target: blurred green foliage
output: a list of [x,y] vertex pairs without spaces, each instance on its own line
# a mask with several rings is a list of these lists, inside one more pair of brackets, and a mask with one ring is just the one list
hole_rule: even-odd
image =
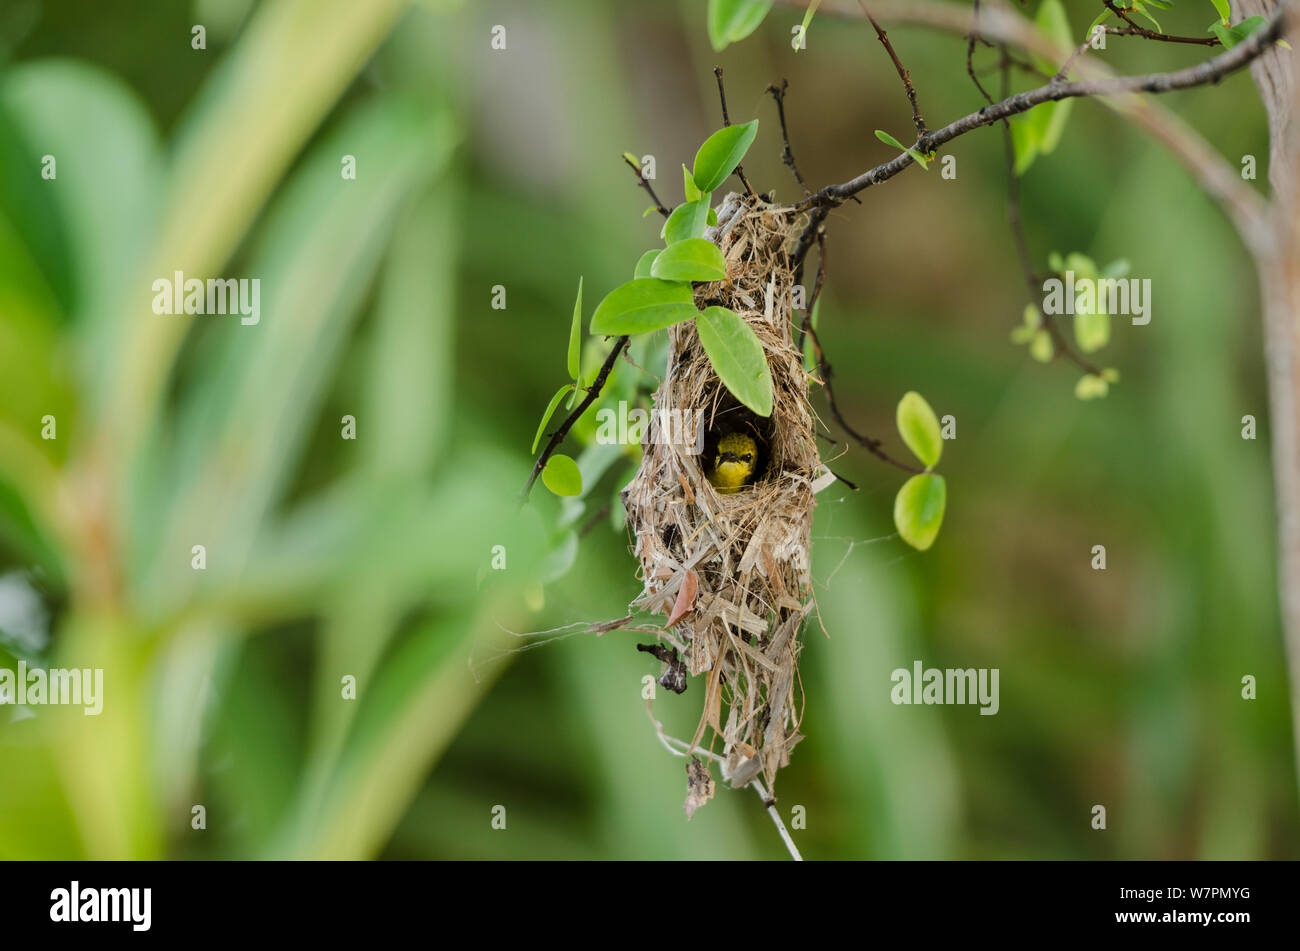
[[[624,530],[588,524],[627,477],[628,454],[579,450],[590,416],[569,448],[584,471],[583,497],[517,506],[539,411],[553,392],[579,273],[592,301],[620,283],[660,230],[620,153],[655,154],[665,187],[718,123],[712,64],[724,65],[734,120],[771,116],[765,85],[788,76],[791,143],[810,184],[840,181],[894,155],[870,130],[907,127],[908,105],[869,28],[820,12],[803,51],[789,46],[801,12],[779,8],[745,41],[713,53],[700,2],[426,3],[266,0],[213,13],[206,52],[190,49],[190,27],[218,4],[143,3],[130,23],[98,3],[10,4],[0,23],[0,569],[6,580],[0,662],[105,668],[104,715],[44,706],[23,719],[0,713],[0,857],[776,858],[785,853],[752,793],[724,791],[686,823],[683,766],[657,743],[640,697],[640,677],[658,671],[627,633],[522,640],[510,634],[621,617],[638,588]],[[1276,601],[1265,394],[1253,274],[1229,227],[1166,154],[1098,105],[1084,102],[1021,182],[1030,249],[1125,259],[1156,288],[1152,324],[1115,327],[1108,358],[1124,375],[1105,400],[1079,403],[1069,367],[1037,364],[1006,340],[1027,303],[1006,224],[1002,138],[992,130],[955,141],[956,180],[910,171],[831,215],[828,283],[817,321],[848,416],[895,447],[893,407],[913,388],[958,426],[942,457],[950,493],[942,536],[924,555],[889,533],[899,474],[854,449],[832,463],[861,489],[823,492],[814,532],[819,620],[804,634],[805,739],[780,779],[780,809],[804,805],[809,825],[795,834],[806,857],[1300,858],[1300,825]],[[1168,99],[1230,159],[1268,155],[1263,115],[1247,75]],[[962,38],[891,29],[931,121],[977,109]],[[173,273],[262,279],[262,322],[152,314],[150,281]],[[999,667],[1001,711],[890,704],[890,672],[920,659],[929,667]],[[744,162],[755,187],[795,197],[771,121]],[[1113,39],[1106,58],[1126,72],[1193,63],[1202,52]],[[670,733],[693,731],[700,690],[655,705]],[[35,637],[15,633],[13,582],[39,597]],[[636,402],[646,378],[620,363],[608,397]],[[605,352],[588,344],[580,368],[587,381]],[[1244,413],[1261,419],[1260,440],[1239,438]],[[1070,22],[1087,23],[1096,4],[1069,1]],[[1107,805],[1108,830],[1089,828],[1093,804]],[[1244,674],[1258,678],[1258,700],[1239,699]],[[57,156],[58,179],[39,178],[44,154]],[[1107,570],[1090,569],[1094,544],[1107,546]],[[58,418],[58,439],[39,438],[44,415]],[[489,48],[496,24],[507,26],[507,50]],[[206,546],[207,570],[190,568],[194,544]],[[206,806],[207,830],[191,829],[193,805]],[[508,288],[505,310],[490,307],[494,284]],[[343,155],[356,157],[356,181],[340,176]],[[493,806],[507,807],[507,829],[491,828]],[[356,677],[357,700],[342,699],[342,677]],[[500,544],[508,569],[485,571]],[[653,368],[654,342],[632,353]]]

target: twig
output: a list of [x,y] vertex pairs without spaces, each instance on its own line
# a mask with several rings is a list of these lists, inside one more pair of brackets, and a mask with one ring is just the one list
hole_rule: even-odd
[[[1029,289],[1031,298],[1035,298],[1041,291],[1040,281],[1034,271],[1020,213],[1019,184],[1015,169],[1014,144],[1009,120],[1003,119],[1004,150],[1008,187],[1008,219],[1022,272]],[[1101,370],[1072,348],[1068,343],[1061,329],[1039,308],[1041,324],[1053,341],[1055,356],[1063,356],[1086,373],[1101,376]],[[1002,67],[1002,96],[1006,96],[1010,85],[1009,64],[1004,56]]]
[[655,203],[656,210],[665,218],[670,215],[670,210],[662,203],[645,177],[642,168],[634,162],[626,155],[623,155],[624,160],[634,171],[637,175],[639,186],[644,188]]
[[782,79],[781,85],[770,84],[765,91],[771,94],[776,103],[783,144],[782,161],[791,171],[806,196],[811,194],[797,166],[791,149],[784,109],[784,99],[788,83],[787,79]]
[[[971,31],[968,35],[966,62],[967,71],[973,83],[986,101],[991,105],[995,102],[977,78],[973,63],[974,52],[977,41],[987,46],[992,45],[978,33],[979,0],[974,0],[973,9],[973,18],[975,22]],[[1005,56],[1005,45],[1003,48]]]
[[811,341],[832,415],[843,431],[864,448],[881,460],[906,471],[918,474],[925,471],[896,459],[884,451],[882,441],[861,434],[848,423],[837,403],[832,384],[832,370],[811,320],[812,307],[820,293],[824,280],[826,254],[824,233],[818,233],[819,252],[818,273],[813,290],[801,324],[802,335]]
[[[749,782],[762,801],[787,850],[794,861],[802,861],[802,857],[776,808],[776,801],[769,796],[765,787],[758,778],[753,778]],[[655,728],[657,738],[668,751],[678,757],[689,757],[691,747],[684,741],[667,735],[664,731],[662,723],[654,716],[651,699],[646,701],[647,714]],[[721,765],[725,765],[725,758],[711,751],[696,747],[694,752],[711,759]]]
[[1128,16],[1126,11],[1114,5],[1113,0],[1103,0],[1104,6],[1129,25],[1128,28],[1106,28],[1106,33],[1114,35],[1134,35],[1157,41],[1182,44],[1210,46],[1217,46],[1221,44],[1217,37],[1212,36],[1207,38],[1170,35],[1154,31],[1141,27]]
[[593,402],[597,399],[620,352],[628,343],[629,337],[625,335],[617,338],[613,347],[603,364],[596,378],[588,389],[585,397],[553,434],[536,461],[521,495],[521,501],[526,500],[535,482],[553,453],[563,441],[571,428]]
[[926,125],[920,111],[916,92],[911,80],[909,71],[904,67],[888,38],[887,33],[883,30],[867,8],[863,0],[859,0],[859,4],[891,59],[904,86],[905,92],[910,102],[913,115],[913,121],[918,133],[919,140],[924,141],[927,135]]
[[[1233,48],[1205,62],[1177,71],[1135,76],[1111,77],[1071,82],[1050,82],[1038,88],[1010,96],[963,117],[929,134],[923,144],[931,150],[968,132],[1025,112],[1037,105],[1069,98],[1093,96],[1107,97],[1136,92],[1160,93],[1212,83],[1250,63],[1277,39],[1281,32],[1284,6],[1279,6],[1267,23]],[[890,161],[874,167],[846,182],[827,186],[793,206],[794,210],[823,209],[841,204],[845,199],[895,176],[914,163],[912,157],[904,151]],[[1257,213],[1254,207],[1231,208],[1234,198],[1221,187],[1211,191],[1234,215],[1243,234],[1256,230]],[[826,216],[814,214],[792,253],[796,267],[815,239],[815,230]],[[1198,171],[1209,172],[1203,155],[1184,152],[1179,158],[1199,165]],[[1172,145],[1172,133],[1165,129],[1164,141]],[[1143,117],[1153,127],[1150,114]]]
[[[731,125],[728,113],[723,78],[723,69],[719,66],[715,66],[714,71],[716,79],[724,128]],[[735,173],[745,187],[751,197],[758,198],[744,174],[742,165],[738,164],[735,169]]]

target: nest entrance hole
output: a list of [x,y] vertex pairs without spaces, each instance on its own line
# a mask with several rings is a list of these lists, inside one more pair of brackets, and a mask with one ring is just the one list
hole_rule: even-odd
[[713,465],[718,453],[718,444],[722,437],[733,432],[747,435],[754,439],[758,449],[751,484],[756,485],[764,481],[771,468],[772,448],[776,444],[774,423],[771,417],[761,417],[740,403],[719,381],[712,388],[704,403],[704,419],[705,431],[702,454],[698,458],[702,476],[707,475],[707,468]]

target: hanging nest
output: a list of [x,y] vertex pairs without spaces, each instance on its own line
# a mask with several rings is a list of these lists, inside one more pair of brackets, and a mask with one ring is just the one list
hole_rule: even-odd
[[[813,606],[809,549],[815,492],[832,480],[819,459],[802,355],[791,340],[793,276],[788,255],[799,217],[762,201],[729,193],[705,237],[719,245],[727,262],[726,280],[696,286],[695,304],[727,306],[751,325],[765,351],[775,390],[771,417],[758,417],[736,401],[716,375],[691,321],[670,327],[666,376],[656,392],[639,471],[623,492],[644,588],[632,607],[668,616],[660,637],[680,653],[681,661],[667,648],[648,649],[667,662],[660,683],[679,692],[686,688],[683,673],[706,674],[704,708],[691,748],[701,745],[709,728],[722,747],[723,778],[740,788],[762,773],[769,791],[798,740],[803,698],[798,672],[802,624]],[[731,431],[750,433],[760,448],[752,483],[734,494],[718,494],[703,471],[722,434]]]

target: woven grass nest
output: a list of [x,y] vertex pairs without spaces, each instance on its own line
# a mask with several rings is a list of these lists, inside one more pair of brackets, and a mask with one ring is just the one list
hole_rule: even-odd
[[[726,280],[697,286],[694,300],[700,308],[716,304],[730,308],[752,327],[765,351],[775,389],[771,417],[760,418],[738,403],[717,377],[691,321],[671,327],[666,375],[654,395],[654,411],[644,440],[642,466],[622,493],[644,590],[631,607],[668,616],[660,637],[680,653],[681,661],[666,660],[660,683],[679,692],[686,687],[682,667],[692,676],[706,674],[703,712],[691,747],[708,746],[723,757],[722,778],[739,788],[762,774],[771,796],[776,775],[799,740],[803,698],[798,669],[802,625],[813,607],[809,549],[815,493],[828,480],[815,443],[816,418],[808,399],[809,377],[791,335],[793,277],[788,256],[798,217],[765,202],[731,193],[718,210],[718,223],[704,235],[720,247],[727,262]],[[719,494],[708,481],[703,468],[721,433],[731,430],[753,433],[761,451],[753,483],[733,494]],[[675,410],[704,424],[703,453],[692,439],[673,438],[662,410]]]

